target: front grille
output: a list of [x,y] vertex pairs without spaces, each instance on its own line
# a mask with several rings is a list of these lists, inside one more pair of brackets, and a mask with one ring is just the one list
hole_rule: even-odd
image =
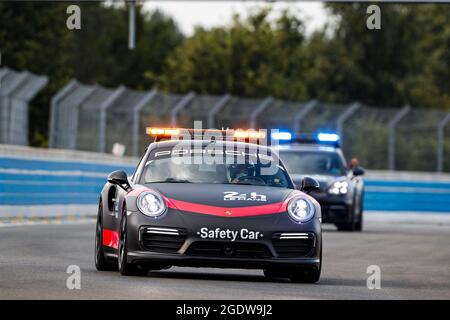
[[199,241],[191,244],[191,245],[185,254],[192,256],[217,257],[227,257],[250,258],[269,258],[272,256],[268,248],[264,244],[254,243],[232,242],[208,241]]
[[177,253],[180,249],[184,243],[186,238],[186,234],[183,230],[179,229],[154,227],[147,227],[141,229],[141,240],[142,246],[146,249],[154,252],[165,253]]
[[305,233],[278,233],[273,235],[272,243],[277,254],[281,258],[291,258],[304,257],[310,255],[315,245],[315,239],[313,234]]

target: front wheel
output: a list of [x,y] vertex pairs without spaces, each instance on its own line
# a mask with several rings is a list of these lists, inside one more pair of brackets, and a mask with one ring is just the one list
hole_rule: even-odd
[[355,227],[354,230],[357,231],[362,231],[363,227],[363,196],[361,193],[358,209],[359,210],[358,212],[359,220],[355,223]]
[[121,220],[120,227],[120,234],[118,252],[118,267],[121,275],[136,276],[142,276],[148,274],[148,268],[129,263],[127,256],[127,232],[126,228],[127,220],[126,211],[124,207],[124,213]]
[[338,231],[355,231],[359,232],[362,231],[363,225],[363,211],[362,194],[358,205],[355,200],[355,208],[353,209],[352,216],[352,221],[348,223],[338,224],[337,225]]
[[109,261],[105,258],[103,244],[103,215],[102,202],[100,202],[99,207],[97,221],[96,225],[95,246],[95,265],[97,270],[102,271],[117,271],[117,265],[113,262]]
[[363,214],[362,209],[361,209],[359,221],[355,223],[354,227],[354,231],[362,231],[363,227]]

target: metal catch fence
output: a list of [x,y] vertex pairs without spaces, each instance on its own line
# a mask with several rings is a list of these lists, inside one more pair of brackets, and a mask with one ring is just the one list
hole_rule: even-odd
[[367,106],[357,102],[344,105],[325,103],[316,100],[304,101],[285,101],[269,97],[257,99],[241,98],[227,94],[219,96],[207,95],[200,95],[190,92],[183,94],[166,93],[153,89],[146,91],[136,91],[123,87],[112,89],[95,86],[86,86],[73,80],[52,99],[50,127],[50,146],[54,148],[76,149],[110,153],[114,145],[118,143],[125,146],[125,156],[140,156],[150,141],[145,135],[145,126],[171,126],[192,127],[194,121],[201,120],[204,128],[245,128],[286,129],[294,131],[315,132],[319,131],[336,132],[340,134],[344,151],[348,157],[358,157],[363,166],[373,169],[380,169],[424,171],[450,171],[450,112],[413,109],[407,106],[399,108],[379,106]]
[[18,72],[7,68],[0,68],[0,144],[28,145],[29,103],[45,86],[48,80],[46,76],[39,76],[27,71]]

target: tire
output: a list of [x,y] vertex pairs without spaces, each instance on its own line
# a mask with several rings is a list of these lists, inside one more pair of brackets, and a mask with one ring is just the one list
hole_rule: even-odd
[[148,268],[140,266],[136,264],[132,264],[128,262],[127,255],[127,234],[126,229],[127,217],[125,213],[126,209],[124,207],[122,218],[120,224],[119,242],[118,255],[118,267],[121,275],[128,276],[143,276],[147,274],[149,270]]
[[111,261],[109,261],[105,258],[103,244],[103,211],[102,202],[100,202],[99,207],[97,221],[96,225],[95,244],[95,257],[94,255],[96,269],[99,271],[117,271],[117,264]]
[[354,231],[356,231],[361,232],[363,229],[363,212],[361,207],[360,217],[359,221],[354,224]]
[[[359,206],[354,208],[353,210],[352,217],[352,222],[349,223],[337,224],[338,231],[355,231],[359,232],[362,231],[363,223],[363,213],[362,194],[360,197]],[[356,216],[360,215],[359,216],[359,220],[355,222]],[[356,211],[359,210],[359,212]],[[356,200],[355,203],[356,205]]]
[[321,273],[322,259],[322,247],[321,245],[320,252],[320,262],[318,267],[303,267],[296,269],[293,270],[290,277],[292,282],[299,283],[315,283],[319,281]]
[[363,195],[360,196],[359,207],[359,221],[355,223],[355,229],[353,230],[361,232],[363,229]]

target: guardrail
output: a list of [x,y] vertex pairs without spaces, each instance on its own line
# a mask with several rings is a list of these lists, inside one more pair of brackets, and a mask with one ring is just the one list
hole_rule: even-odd
[[108,173],[119,169],[124,169],[131,173],[134,167],[126,165],[115,165],[104,163],[87,163],[72,161],[63,161],[33,160],[13,158],[0,158],[0,203],[11,205],[31,205],[54,204],[92,204],[97,202],[99,194],[104,183]]
[[15,146],[0,145],[0,217],[35,216],[55,216],[95,214],[95,206],[98,200],[99,194],[108,174],[112,171],[122,169],[131,174],[137,161],[133,158],[120,158],[104,154],[67,150],[45,149]]
[[[121,158],[97,153],[61,150],[53,150],[13,146],[0,146],[0,216],[7,216],[20,214],[26,216],[30,211],[34,215],[46,214],[49,208],[58,208],[58,214],[65,215],[65,206],[73,211],[83,205],[88,205],[91,211],[93,206],[97,203],[99,194],[109,172],[120,169],[126,170],[131,175],[137,162],[136,158]],[[450,175],[446,174],[385,171],[369,171],[365,178],[366,188],[364,199],[364,210],[389,211],[443,212],[450,213]],[[43,206],[43,210],[36,210],[37,206]]]

